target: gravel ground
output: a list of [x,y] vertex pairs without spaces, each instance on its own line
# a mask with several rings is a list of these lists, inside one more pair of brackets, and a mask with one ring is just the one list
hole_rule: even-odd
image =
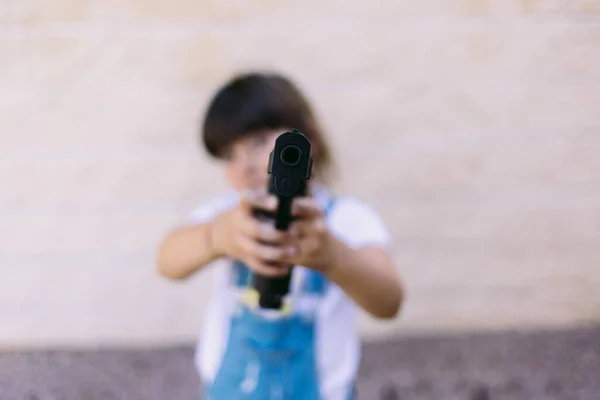
[[[358,386],[359,400],[600,400],[600,326],[595,326],[554,332],[477,334],[465,336],[407,338],[391,342],[366,344]],[[198,400],[199,383],[193,367],[193,346],[182,346],[170,348],[135,350],[115,350],[109,349],[81,351],[62,350],[31,352],[0,352],[0,400]]]

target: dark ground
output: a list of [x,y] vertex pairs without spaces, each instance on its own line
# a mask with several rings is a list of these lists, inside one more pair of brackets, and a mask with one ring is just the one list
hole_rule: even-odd
[[[409,338],[390,342],[365,345],[363,362],[358,384],[359,400],[600,400],[600,326],[553,332],[521,333],[512,332],[450,337]],[[30,352],[0,352],[0,400],[187,400],[198,399],[198,382],[193,366],[193,347],[183,346],[174,348],[138,350],[58,351]]]

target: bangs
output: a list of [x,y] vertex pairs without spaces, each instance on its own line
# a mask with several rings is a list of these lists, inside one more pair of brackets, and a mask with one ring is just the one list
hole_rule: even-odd
[[249,74],[237,78],[231,81],[217,93],[208,107],[204,121],[202,137],[206,150],[213,156],[219,158],[235,141],[246,136],[263,130],[290,129],[295,128],[310,137],[314,125],[306,102],[295,87],[288,81],[276,76]]

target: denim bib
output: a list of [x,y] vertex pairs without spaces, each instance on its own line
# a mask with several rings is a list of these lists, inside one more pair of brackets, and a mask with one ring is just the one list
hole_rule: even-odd
[[[239,301],[230,323],[229,336],[225,353],[218,372],[212,384],[207,388],[206,399],[211,400],[322,400],[319,393],[319,377],[317,369],[315,319],[295,312],[275,318],[270,318],[259,313]],[[301,289],[301,294],[324,295],[328,283],[324,276],[315,271],[307,270]],[[233,284],[239,288],[248,287],[251,277],[251,271],[242,262],[233,262]],[[325,210],[325,216],[329,215],[335,201],[331,200]]]

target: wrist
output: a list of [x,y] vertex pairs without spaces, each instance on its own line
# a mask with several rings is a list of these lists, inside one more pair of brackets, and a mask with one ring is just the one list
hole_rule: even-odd
[[327,254],[326,261],[323,266],[322,271],[329,279],[333,280],[340,272],[345,264],[344,260],[347,247],[341,240],[336,237],[332,233],[328,233],[326,241],[327,245]]
[[217,259],[223,257],[224,253],[221,247],[217,229],[217,220],[213,220],[205,224],[205,243],[207,248],[210,253],[212,260]]

